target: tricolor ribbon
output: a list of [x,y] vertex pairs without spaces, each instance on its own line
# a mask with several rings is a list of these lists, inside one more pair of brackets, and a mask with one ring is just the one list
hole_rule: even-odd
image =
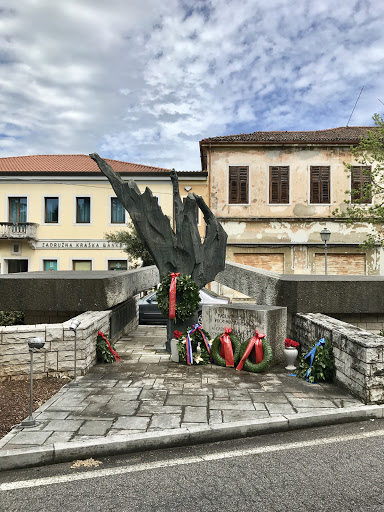
[[250,339],[246,349],[236,369],[237,370],[242,370],[244,363],[249,356],[254,346],[255,349],[256,359],[256,365],[263,361],[264,357],[263,355],[262,340],[265,336],[265,334],[259,334],[257,330],[255,330],[255,335]]
[[225,326],[225,330],[224,334],[220,337],[221,344],[224,351],[224,355],[227,367],[234,367],[234,360],[232,343],[230,338],[229,335],[232,331],[232,329]]
[[104,334],[100,331],[98,331],[98,336],[100,336],[104,339],[106,343],[108,348],[114,357],[115,361],[116,361],[120,360],[120,356],[117,353],[112,347],[109,341]]
[[194,324],[191,330],[188,332],[186,341],[187,359],[187,364],[193,364],[193,357],[192,353],[191,336],[192,334],[197,331],[201,334],[210,357],[211,363],[212,361],[211,349],[205,334],[204,333],[200,324]]
[[306,380],[309,381],[310,370],[311,370],[317,347],[324,346],[326,342],[325,339],[326,338],[321,338],[317,344],[304,356],[304,359],[310,357],[310,365],[306,375]]
[[171,280],[169,292],[169,318],[171,319],[175,319],[176,299],[176,289],[177,277],[181,274],[176,272],[174,272],[170,274],[170,275],[172,279]]

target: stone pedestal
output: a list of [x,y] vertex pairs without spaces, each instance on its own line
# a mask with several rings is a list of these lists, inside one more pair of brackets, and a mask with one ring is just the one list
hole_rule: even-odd
[[202,323],[203,328],[208,331],[212,338],[224,332],[224,327],[230,327],[238,336],[242,342],[251,337],[254,333],[255,329],[260,333],[266,334],[266,338],[272,347],[273,353],[273,364],[281,363],[285,361],[284,354],[284,341],[287,336],[287,308],[283,307],[239,303],[237,304],[229,304],[211,305],[203,306]]

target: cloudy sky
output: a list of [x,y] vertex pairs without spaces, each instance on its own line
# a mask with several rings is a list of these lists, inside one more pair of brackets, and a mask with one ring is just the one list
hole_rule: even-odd
[[331,0],[119,0],[0,0],[0,110],[0,157],[34,154],[68,154],[98,152],[103,156],[133,162],[183,170],[200,168],[198,141],[202,138],[261,130],[313,130],[346,125],[360,91],[364,89],[349,125],[371,125],[373,112],[384,113],[384,89],[384,3],[376,0],[350,0],[344,3]]

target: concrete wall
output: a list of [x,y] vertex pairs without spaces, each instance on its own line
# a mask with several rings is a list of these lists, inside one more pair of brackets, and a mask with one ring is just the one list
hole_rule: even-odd
[[292,316],[291,337],[301,343],[302,350],[308,350],[312,345],[314,341],[326,336],[332,344],[336,368],[336,380],[366,403],[384,403],[384,337],[373,334],[360,328],[321,314],[297,314]]
[[203,307],[203,319],[202,323],[205,328],[213,338],[224,332],[225,327],[231,327],[235,334],[239,337],[242,342],[254,335],[255,329],[260,333],[266,334],[266,338],[272,347],[273,353],[273,362],[276,364],[284,361],[283,347],[286,336],[287,320],[287,308],[270,306],[260,306],[248,304],[225,304],[223,305],[211,305]]
[[[14,326],[0,326],[0,380],[23,378],[30,373],[30,356],[28,348],[28,341],[30,337],[41,336],[45,341],[44,348],[34,353],[34,377],[39,378],[48,376],[73,375],[74,361],[74,332],[69,328],[71,320],[63,323]],[[82,322],[77,329],[77,375],[84,375],[96,363],[96,345],[97,331],[100,330],[109,336],[109,325],[110,311],[90,312],[75,317]]]

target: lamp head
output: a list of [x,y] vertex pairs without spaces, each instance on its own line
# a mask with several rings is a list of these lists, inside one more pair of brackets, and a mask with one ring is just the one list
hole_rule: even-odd
[[35,349],[40,349],[44,347],[45,341],[42,337],[32,337],[34,338],[30,338],[28,342],[29,348],[30,350]]
[[77,329],[81,322],[77,319],[75,319],[77,318],[73,319],[70,325],[70,329],[75,332],[77,331]]
[[184,189],[188,192],[193,188],[190,186],[185,186]]
[[328,242],[330,238],[331,234],[331,232],[326,228],[324,228],[320,233],[321,239],[324,243]]

